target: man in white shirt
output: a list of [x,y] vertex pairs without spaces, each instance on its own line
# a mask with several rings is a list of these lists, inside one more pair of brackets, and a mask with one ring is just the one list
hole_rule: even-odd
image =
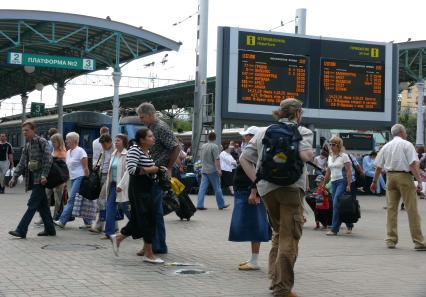
[[[92,163],[93,167],[94,167],[100,155],[102,148],[102,146],[99,141],[100,137],[99,137],[92,142]],[[104,126],[100,128],[100,136],[104,134],[109,134],[109,128],[105,126]]]
[[[406,140],[407,134],[404,126],[400,124],[395,124],[391,129],[393,140],[386,144],[379,152],[375,160],[376,169],[373,181],[370,187],[371,191],[375,193],[377,186],[377,182],[383,168],[387,173],[387,189],[386,193],[387,199],[387,234],[386,243],[388,248],[394,248],[398,242],[397,225],[397,216],[399,202],[401,197],[405,205],[408,217],[411,236],[415,245],[414,250],[426,250],[426,243],[421,230],[420,216],[418,211],[417,202],[416,188],[413,177],[420,182],[419,161],[417,154],[413,145]],[[421,181],[417,186],[417,193],[423,189]]]

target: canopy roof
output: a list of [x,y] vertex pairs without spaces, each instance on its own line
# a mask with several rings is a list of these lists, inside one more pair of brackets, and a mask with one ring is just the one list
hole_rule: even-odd
[[32,74],[25,73],[23,65],[7,65],[7,57],[9,52],[15,52],[59,56],[66,56],[96,59],[96,70],[105,69],[112,66],[117,71],[122,63],[127,63],[138,58],[164,51],[179,49],[181,44],[164,37],[142,29],[122,23],[113,21],[108,17],[104,19],[80,15],[54,12],[22,10],[0,10],[0,100],[20,94],[24,94],[35,89],[36,82],[47,85],[57,82],[62,82],[90,71],[53,68],[37,67]]
[[426,41],[411,41],[398,44],[399,54],[399,82],[413,82],[422,81],[426,79]]

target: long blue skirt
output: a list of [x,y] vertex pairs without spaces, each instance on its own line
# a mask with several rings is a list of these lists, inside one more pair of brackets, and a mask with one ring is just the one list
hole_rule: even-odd
[[234,198],[234,207],[230,226],[229,237],[228,241],[241,242],[268,242],[271,238],[271,230],[267,218],[267,213],[262,200],[260,204],[254,205],[248,203],[249,191],[235,191]]

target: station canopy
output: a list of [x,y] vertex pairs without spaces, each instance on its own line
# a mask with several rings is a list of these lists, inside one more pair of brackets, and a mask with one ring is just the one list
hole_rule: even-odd
[[398,43],[399,55],[399,82],[410,82],[414,83],[420,81],[426,80],[426,41],[409,41],[411,42]]
[[[80,75],[96,70],[104,70],[111,67],[116,71],[120,69],[120,66],[136,59],[164,51],[179,50],[180,43],[140,28],[113,21],[108,17],[104,19],[80,15],[54,12],[21,10],[0,10],[0,101],[13,96],[33,91],[37,82],[46,85],[66,81]],[[73,57],[79,60],[87,59],[94,61],[93,67],[88,70],[60,67],[25,67],[21,65],[15,65],[8,63],[12,53],[20,53],[40,58],[44,55],[62,57]]]

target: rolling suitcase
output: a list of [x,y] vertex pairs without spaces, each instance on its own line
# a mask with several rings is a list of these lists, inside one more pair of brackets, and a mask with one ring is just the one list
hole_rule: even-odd
[[196,208],[188,195],[184,191],[179,197],[180,206],[178,210],[175,211],[177,215],[181,220],[185,219],[189,221],[196,211]]

